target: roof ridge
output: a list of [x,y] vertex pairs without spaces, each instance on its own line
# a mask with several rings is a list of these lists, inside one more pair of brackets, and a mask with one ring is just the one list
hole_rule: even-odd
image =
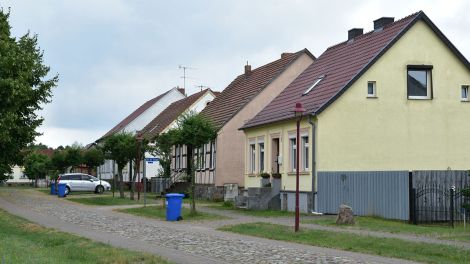
[[[384,26],[383,29],[388,28],[401,22],[414,16],[422,15],[420,14],[424,12],[420,10],[412,14],[408,15],[393,22]],[[341,45],[347,44],[349,41],[350,40],[346,40],[339,43],[329,46],[325,51],[335,48]],[[361,35],[354,38],[356,40],[363,38],[377,31],[373,29]]]

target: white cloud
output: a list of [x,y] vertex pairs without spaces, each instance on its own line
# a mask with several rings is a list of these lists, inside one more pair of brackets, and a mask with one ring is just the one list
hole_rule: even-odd
[[39,132],[44,133],[35,140],[36,143],[42,143],[50,147],[56,148],[61,145],[63,146],[70,145],[76,142],[84,146],[88,144],[93,142],[105,133],[107,131],[101,130],[94,130],[89,128],[85,129],[72,129],[57,127],[48,127],[44,126],[39,128]]

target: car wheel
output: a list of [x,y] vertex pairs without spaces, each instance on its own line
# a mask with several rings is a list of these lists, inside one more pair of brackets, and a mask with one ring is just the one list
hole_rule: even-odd
[[70,187],[66,186],[65,195],[68,195],[70,192]]
[[102,194],[104,191],[104,187],[100,185],[98,187],[97,185],[95,192],[99,194]]

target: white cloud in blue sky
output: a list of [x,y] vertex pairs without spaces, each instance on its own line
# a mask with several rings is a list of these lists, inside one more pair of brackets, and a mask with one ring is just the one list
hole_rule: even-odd
[[70,144],[76,141],[86,144],[95,140],[145,101],[177,85],[183,85],[178,65],[183,64],[197,69],[188,71],[187,89],[190,94],[197,90],[196,85],[204,85],[220,91],[229,84],[231,80],[241,73],[246,60],[256,67],[278,58],[282,52],[307,48],[318,57],[327,47],[346,39],[348,28],[362,27],[367,31],[372,29],[372,21],[383,16],[392,16],[398,19],[422,9],[466,57],[470,57],[470,34],[468,30],[470,23],[470,4],[465,1],[344,1],[335,0],[325,1],[296,0],[292,1],[131,1],[125,0],[67,1],[7,0],[0,3],[1,8],[11,7],[10,21],[15,35],[19,36],[29,31],[39,34],[39,44],[45,52],[45,61],[51,68],[52,73],[60,73],[60,82],[54,93],[53,102],[42,111],[45,121],[40,130],[45,134],[37,140],[53,147]]

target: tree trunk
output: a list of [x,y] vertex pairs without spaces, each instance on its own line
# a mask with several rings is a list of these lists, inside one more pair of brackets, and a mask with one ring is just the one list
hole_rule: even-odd
[[123,179],[122,168],[118,168],[119,184],[120,198],[124,198],[124,188]]
[[35,179],[35,188],[38,188],[38,178],[36,174]]
[[[194,167],[193,152],[193,148],[190,144],[187,147],[187,153],[188,157],[187,164],[187,172],[189,176],[191,176],[191,188],[190,192],[191,198],[191,209],[190,214],[194,214],[196,213],[196,209],[195,190],[195,172]],[[198,156],[198,160],[197,161],[199,165],[199,154]]]
[[[136,170],[134,166],[134,170],[132,174],[133,175],[130,175],[131,182],[130,197],[131,200],[135,200],[135,183],[137,171]],[[132,160],[130,163],[130,166],[132,166]]]

